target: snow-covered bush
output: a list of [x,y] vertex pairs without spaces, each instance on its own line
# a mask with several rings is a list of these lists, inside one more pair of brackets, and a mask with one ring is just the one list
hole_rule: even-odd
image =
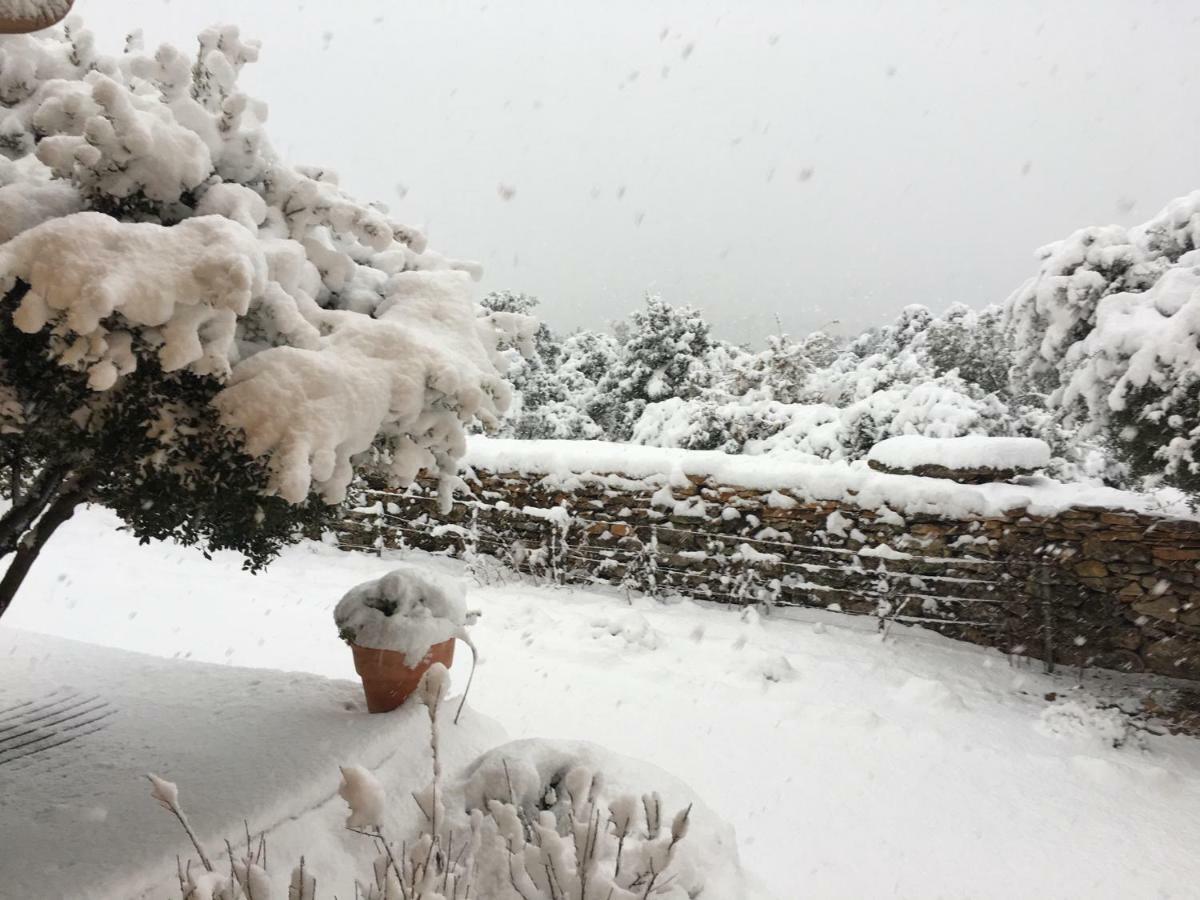
[[[445,666],[434,664],[416,692],[427,711],[430,725],[431,782],[413,795],[421,824],[401,839],[387,831],[392,817],[386,790],[369,770],[356,766],[343,766],[339,793],[349,807],[346,828],[373,841],[377,854],[368,876],[354,885],[354,895],[367,900],[450,900],[477,897],[492,900],[717,900],[747,894],[732,832],[671,776],[589,744],[535,740],[511,742],[487,752],[450,781],[444,772],[440,746],[441,710],[450,680]],[[183,900],[282,900],[266,869],[265,841],[247,838],[245,853],[227,843],[228,860],[217,866],[195,836],[173,784],[151,775],[152,797],[176,818],[194,846],[200,862],[179,867],[179,885]],[[301,859],[288,880],[287,900],[316,900],[316,874]]]
[[464,449],[464,428],[472,422],[494,425],[509,402],[497,329],[511,331],[513,345],[528,345],[534,323],[517,313],[478,316],[467,291],[476,268],[430,251],[421,233],[392,219],[381,205],[358,202],[342,191],[330,169],[288,166],[273,152],[263,129],[267,108],[238,90],[237,77],[259,50],[230,26],[204,31],[198,55],[163,46],[147,55],[134,34],[120,57],[101,55],[90,34],[75,23],[35,36],[6,37],[0,45],[0,448],[11,507],[0,522],[0,558],[14,554],[0,589],[1,613],[45,541],[79,503],[97,501],[114,509],[141,539],[166,538],[243,552],[251,568],[265,564],[302,526],[319,527],[326,504],[340,501],[356,469],[370,464],[401,484],[423,469],[451,474]]
[[930,322],[925,339],[928,357],[935,372],[940,375],[953,371],[966,383],[975,386],[985,393],[1006,397],[1010,391],[1009,371],[1013,363],[1011,345],[1003,326],[1003,309],[994,305],[978,312],[960,303],[956,303],[939,317]]
[[1006,302],[1006,322],[1018,357],[1014,375],[1025,388],[1044,392],[1057,418],[1084,435],[1102,435],[1117,457],[1136,476],[1153,476],[1198,495],[1200,484],[1200,298],[1200,190],[1174,201],[1147,223],[1128,229],[1118,226],[1086,228],[1040,250],[1040,270]]
[[620,329],[620,352],[614,367],[603,374],[588,411],[612,440],[628,440],[637,419],[647,404],[673,397],[690,398],[696,396],[710,383],[711,374],[704,362],[712,345],[707,323],[698,311],[688,306],[675,307],[656,296],[647,296],[645,308],[634,311]]
[[[603,436],[600,427],[585,413],[596,385],[581,369],[607,368],[594,364],[587,352],[608,347],[597,339],[608,337],[587,332],[594,340],[584,343],[583,335],[571,337],[564,343],[544,324],[540,324],[533,338],[533,351],[524,356],[516,355],[511,361],[507,376],[513,388],[513,401],[499,432],[500,436],[524,439],[595,439]],[[494,291],[481,301],[482,308],[499,312],[511,312],[531,317],[539,301],[528,295]]]
[[634,427],[631,439],[634,443],[691,449],[717,449],[729,453],[801,453],[829,459],[861,459],[874,444],[893,435],[916,434],[934,437],[952,437],[968,434],[1009,434],[1013,426],[1002,403],[992,395],[978,396],[953,373],[909,385],[892,385],[841,407],[829,403],[785,404],[773,401],[738,399],[719,404],[705,397],[689,401],[675,399],[648,405]]

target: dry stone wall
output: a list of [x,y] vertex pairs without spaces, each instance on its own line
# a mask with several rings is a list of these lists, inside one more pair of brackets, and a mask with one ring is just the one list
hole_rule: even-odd
[[448,512],[440,512],[435,484],[421,481],[404,493],[368,487],[340,536],[343,546],[359,549],[408,546],[478,559],[491,557],[565,583],[603,582],[653,594],[673,593],[734,604],[796,605],[878,617],[881,629],[893,621],[920,625],[959,639],[1046,661],[1049,665],[1092,666],[1200,681],[1200,523],[1100,508],[1072,508],[1052,516],[1035,516],[1018,509],[993,517],[952,519],[859,508],[851,502],[815,501],[784,491],[758,491],[717,484],[695,475],[674,486],[612,474],[553,478],[510,472],[475,471]]

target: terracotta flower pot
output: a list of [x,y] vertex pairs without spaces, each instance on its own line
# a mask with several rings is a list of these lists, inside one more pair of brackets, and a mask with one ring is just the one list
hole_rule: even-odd
[[435,663],[441,663],[448,668],[452,665],[455,642],[453,638],[432,646],[423,658],[414,665],[410,665],[404,654],[396,651],[364,647],[351,643],[356,670],[362,680],[368,711],[372,713],[388,712],[400,706],[416,689],[426,671]]

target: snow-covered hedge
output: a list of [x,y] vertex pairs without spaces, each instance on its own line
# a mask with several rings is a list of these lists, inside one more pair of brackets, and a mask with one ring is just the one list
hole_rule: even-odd
[[1200,404],[1200,225],[1200,194],[1200,190],[1171,202],[1150,221],[1129,229],[1115,225],[1086,228],[1041,249],[1039,271],[1010,298],[1006,308],[1008,329],[1018,350],[1016,374],[1024,384],[1049,391],[1048,402],[1065,422],[1079,424],[1085,433],[1101,434],[1137,475],[1160,475],[1194,494],[1200,492]]

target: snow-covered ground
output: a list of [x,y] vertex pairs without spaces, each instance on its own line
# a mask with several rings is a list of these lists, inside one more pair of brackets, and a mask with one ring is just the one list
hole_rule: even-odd
[[[1002,655],[900,627],[883,643],[868,622],[808,611],[762,620],[725,608],[635,599],[631,607],[617,592],[537,586],[497,571],[467,599],[484,614],[472,633],[483,654],[470,703],[515,736],[589,739],[675,772],[736,828],[745,866],[764,878],[779,897],[1191,897],[1200,881],[1200,744],[1192,739],[1127,732],[1119,714],[1097,708],[1069,677],[1049,678],[1029,667],[1012,668]],[[337,639],[331,608],[348,587],[386,571],[395,561],[309,544],[292,548],[262,576],[248,576],[230,554],[207,562],[196,552],[158,543],[140,547],[101,510],[82,513],[52,541],[3,624],[164,656],[354,678],[350,653]],[[424,558],[441,572],[463,571],[455,561]]]
[[[149,772],[177,781],[182,804],[203,845],[215,857],[225,839],[239,839],[245,827],[269,834],[272,877],[283,884],[301,855],[325,885],[348,890],[356,877],[365,877],[375,854],[368,841],[343,829],[347,807],[337,795],[340,765],[365,765],[374,771],[391,796],[386,824],[394,834],[409,834],[417,816],[409,792],[423,788],[430,779],[426,709],[413,703],[391,716],[368,716],[356,685],[310,675],[250,670],[222,665],[184,664],[0,627],[0,841],[0,897],[24,900],[132,900],[175,895],[175,855],[180,849],[194,858],[178,825],[150,799]],[[504,738],[497,724],[472,711],[457,726],[444,728],[440,747],[447,771],[456,771]]]

